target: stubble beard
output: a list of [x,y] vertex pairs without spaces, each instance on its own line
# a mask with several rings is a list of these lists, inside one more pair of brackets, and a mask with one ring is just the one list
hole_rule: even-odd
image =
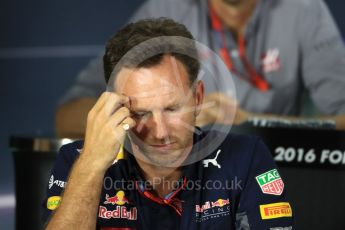
[[193,134],[189,135],[186,140],[183,140],[174,138],[176,147],[166,150],[159,150],[140,141],[142,144],[134,143],[134,155],[145,161],[150,164],[162,167],[172,167],[170,168],[178,167],[182,164],[188,156],[193,144]]

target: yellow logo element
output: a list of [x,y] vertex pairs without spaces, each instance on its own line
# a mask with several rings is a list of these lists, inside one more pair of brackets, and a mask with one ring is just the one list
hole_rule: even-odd
[[119,151],[117,155],[116,160],[124,159],[125,157],[124,156],[124,152],[123,145],[121,145],[119,149]]
[[213,202],[211,202],[213,208],[214,207],[222,207],[226,205],[230,204],[230,203],[229,199],[218,199],[217,201]]
[[273,204],[260,205],[260,211],[262,220],[263,219],[271,219],[283,217],[292,217],[292,210],[290,204],[287,202],[281,202],[279,203],[271,203]]
[[50,210],[54,210],[60,205],[61,201],[61,197],[59,196],[51,196],[53,197],[49,197],[47,201],[47,208]]
[[116,158],[113,163],[114,164],[118,162],[118,160],[125,159],[124,148],[123,150],[123,145],[121,145],[119,149],[119,151],[116,156]]
[[116,195],[111,197],[107,194],[106,195],[104,204],[111,204],[115,205],[115,204],[119,205],[123,205],[127,203],[129,203],[127,197],[126,199],[124,191],[121,190],[117,192]]

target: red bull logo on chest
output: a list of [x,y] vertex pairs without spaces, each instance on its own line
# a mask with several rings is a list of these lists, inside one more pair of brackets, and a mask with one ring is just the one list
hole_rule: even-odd
[[129,210],[124,206],[117,206],[115,210],[109,210],[105,207],[104,206],[100,206],[98,215],[100,218],[109,219],[113,218],[116,219],[120,219],[118,218],[132,220],[137,220],[137,208],[135,207],[130,208],[130,210]]
[[218,218],[230,215],[230,203],[229,198],[225,199],[220,198],[213,202],[214,201],[207,201],[202,205],[197,205],[195,206],[196,216],[196,222],[201,222],[214,218]]
[[124,191],[121,190],[117,192],[116,195],[112,196],[109,196],[107,193],[105,199],[104,204],[121,205],[123,205],[127,203],[129,203],[127,197],[126,199]]

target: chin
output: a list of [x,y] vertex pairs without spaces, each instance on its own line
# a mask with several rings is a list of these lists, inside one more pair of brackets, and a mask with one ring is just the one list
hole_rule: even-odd
[[149,152],[143,153],[147,159],[149,161],[147,162],[157,166],[168,167],[177,167],[181,165],[184,160],[183,153],[184,151],[179,150],[175,150],[175,151],[168,152],[170,153],[164,152],[164,153],[159,151],[157,152],[153,152],[147,153]]

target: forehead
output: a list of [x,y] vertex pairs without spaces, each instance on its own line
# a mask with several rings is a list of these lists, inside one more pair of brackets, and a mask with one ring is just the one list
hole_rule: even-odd
[[121,69],[116,78],[116,92],[141,101],[155,99],[168,100],[168,99],[184,97],[189,91],[190,87],[188,74],[186,69],[182,63],[172,56],[166,55],[159,64],[151,67],[146,67],[133,69],[125,68]]

